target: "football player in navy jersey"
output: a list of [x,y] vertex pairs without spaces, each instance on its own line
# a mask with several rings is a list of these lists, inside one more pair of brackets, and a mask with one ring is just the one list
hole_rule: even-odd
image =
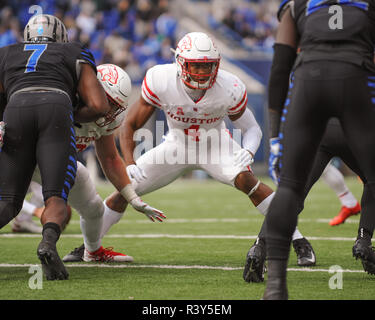
[[[278,78],[278,86],[269,85],[269,95],[281,99],[271,107],[270,118],[281,119],[279,142],[281,172],[279,186],[266,217],[266,241],[268,265],[268,283],[263,299],[288,299],[286,272],[290,246],[291,235],[297,223],[297,216],[303,205],[306,185],[318,150],[324,134],[336,122],[330,118],[339,119],[343,134],[350,151],[355,169],[359,170],[364,179],[365,184],[359,235],[353,248],[353,254],[362,259],[365,269],[373,263],[374,254],[371,247],[371,240],[374,228],[372,208],[375,201],[375,170],[373,166],[375,156],[371,150],[375,142],[375,133],[372,128],[375,118],[374,102],[375,70],[373,59],[375,36],[375,8],[371,1],[344,1],[284,0],[279,13],[280,23],[277,34],[271,78]],[[284,105],[284,109],[276,108],[280,101]],[[336,15],[341,15],[341,21]]]
[[[67,206],[66,202],[70,189],[74,183],[77,165],[76,160],[75,139],[73,125],[74,121],[86,122],[95,120],[107,114],[111,109],[105,93],[96,76],[96,66],[92,54],[78,43],[68,43],[66,28],[60,20],[54,16],[41,14],[31,17],[24,30],[24,42],[0,48],[0,92],[3,93],[2,105],[4,109],[3,120],[6,126],[2,150],[0,154],[0,165],[2,169],[0,177],[0,229],[19,213],[36,165],[40,168],[43,184],[43,195],[45,203],[45,209],[41,219],[43,226],[43,238],[38,247],[37,254],[41,262],[47,280],[68,279],[68,274],[56,250],[56,245],[67,214]],[[74,113],[73,107],[77,93],[86,104]]]

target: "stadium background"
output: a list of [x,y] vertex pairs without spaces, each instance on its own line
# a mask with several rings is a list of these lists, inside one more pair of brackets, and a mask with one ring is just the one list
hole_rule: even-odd
[[[107,266],[69,265],[71,281],[44,283],[43,290],[31,290],[27,285],[30,275],[25,267],[38,263],[35,251],[40,235],[28,235],[12,234],[10,224],[1,230],[0,237],[2,243],[0,300],[18,299],[119,299],[123,300],[144,299],[242,299],[261,299],[266,283],[248,285],[241,277],[246,254],[257,234],[264,219],[243,194],[232,188],[208,180],[203,182],[191,180],[178,182],[147,195],[144,200],[167,213],[168,221],[150,226],[149,221],[130,208],[125,216],[104,239],[103,246],[112,245],[117,250],[135,256],[136,262],[129,266]],[[206,32],[213,36],[222,54],[222,68],[237,74],[247,86],[249,105],[263,131],[263,139],[253,167],[257,175],[266,174],[268,153],[267,105],[266,96],[276,25],[275,15],[280,0],[214,0],[210,1],[174,0],[0,0],[0,47],[22,40],[22,32],[25,24],[34,12],[28,12],[33,5],[39,5],[45,14],[53,14],[62,19],[68,30],[70,40],[86,43],[94,55],[97,63],[114,63],[124,68],[132,78],[133,86],[132,102],[139,97],[141,83],[147,69],[155,64],[174,62],[170,49],[183,34],[197,30]],[[317,268],[299,269],[293,252],[289,264],[289,288],[292,299],[366,300],[374,298],[374,277],[364,273],[360,262],[353,259],[351,250],[360,217],[353,217],[338,228],[333,228],[327,224],[339,208],[339,202],[324,183],[318,182],[307,199],[303,218],[299,219],[299,229],[312,243],[318,258]],[[64,255],[82,243],[79,219],[76,213],[58,245],[60,254]],[[341,266],[345,271],[343,291],[329,289],[332,266]],[[362,186],[355,177],[348,177],[345,181],[358,199],[362,193]],[[92,149],[84,155],[94,179],[98,168]],[[103,199],[113,191],[113,186],[96,182],[99,193]],[[152,128],[155,119],[164,120],[163,113],[158,113],[147,125]],[[262,177],[262,181],[273,187],[270,178]],[[200,171],[192,176],[206,178]]]
[[[248,92],[248,103],[263,131],[263,140],[255,159],[255,169],[258,174],[265,174],[268,149],[266,98],[266,88],[272,56],[272,48],[277,21],[275,15],[279,4],[278,0],[214,0],[208,1],[184,0],[43,0],[1,0],[0,5],[0,46],[5,46],[23,40],[23,30],[29,18],[36,13],[37,8],[32,6],[39,6],[43,13],[57,15],[67,27],[70,41],[78,41],[88,46],[93,54],[98,65],[104,63],[113,63],[125,69],[132,79],[133,87],[131,102],[139,97],[141,84],[147,69],[157,64],[174,62],[173,54],[169,48],[176,48],[176,42],[187,32],[202,31],[212,35],[222,55],[222,68],[235,73],[245,82]],[[88,165],[95,180],[104,177],[99,167],[92,148],[81,156],[81,161]],[[146,126],[155,131],[155,120],[165,120],[164,114],[159,110]],[[208,177],[202,172],[196,172],[192,175],[199,178]],[[227,122],[229,129],[233,129],[230,122]]]

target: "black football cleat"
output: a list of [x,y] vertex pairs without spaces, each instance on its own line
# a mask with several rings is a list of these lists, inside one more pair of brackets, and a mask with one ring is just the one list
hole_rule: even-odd
[[292,241],[294,250],[295,250],[297,257],[297,262],[298,266],[304,266],[302,267],[310,266],[314,266],[316,263],[316,258],[315,253],[311,245],[307,239],[305,238],[300,238],[302,239],[297,239]]
[[63,262],[80,262],[84,261],[83,259],[85,247],[83,243],[80,247],[76,248],[68,254],[63,257]]
[[365,271],[369,274],[375,275],[375,253],[372,247],[371,242],[370,240],[367,240],[363,238],[359,238],[361,239],[357,239],[352,249],[353,255],[356,259],[361,259],[364,270]]
[[253,282],[258,283],[264,281],[265,265],[266,255],[266,249],[264,241],[258,238],[253,245],[249,250],[247,254],[246,261],[243,274],[243,279],[247,282]]
[[39,245],[37,250],[37,254],[40,261],[41,261],[43,272],[45,275],[47,280],[64,280],[68,279],[69,275],[57,252],[55,244],[53,244],[50,242],[42,240]]

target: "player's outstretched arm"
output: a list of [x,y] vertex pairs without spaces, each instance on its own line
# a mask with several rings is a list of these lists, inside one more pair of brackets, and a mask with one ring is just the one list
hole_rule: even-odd
[[232,122],[235,127],[236,128],[241,130],[242,138],[242,144],[243,148],[235,153],[235,165],[239,167],[246,167],[251,165],[254,161],[254,156],[259,147],[262,137],[262,131],[253,114],[246,106],[241,112],[235,115],[230,115],[229,118]]
[[95,141],[95,147],[98,158],[104,173],[108,179],[113,185],[117,190],[121,191],[126,185],[131,183],[131,182],[127,175],[124,162],[120,156],[116,147],[114,133],[109,135],[102,135],[99,139]]
[[75,121],[82,123],[95,121],[101,117],[105,116],[111,109],[109,104],[104,90],[102,86],[99,82],[95,73],[91,66],[87,64],[82,64],[81,69],[80,77],[78,85],[78,92],[80,96],[84,103],[84,106],[80,107],[75,113]]
[[151,117],[155,110],[155,107],[148,103],[141,97],[129,108],[128,114],[122,123],[120,129],[120,145],[121,149],[126,165],[136,164],[135,163],[133,155],[135,144],[133,137],[136,130],[141,129],[150,117]]
[[115,142],[114,134],[103,136],[101,138],[95,141],[97,155],[103,170],[106,176],[128,203],[130,203],[134,209],[146,215],[153,222],[156,220],[162,222],[166,217],[162,211],[152,207],[146,203],[137,195],[132,186],[126,171],[124,162],[120,156],[116,147]]

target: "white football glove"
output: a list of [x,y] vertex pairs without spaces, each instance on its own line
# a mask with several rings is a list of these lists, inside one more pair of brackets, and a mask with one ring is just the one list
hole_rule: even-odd
[[4,121],[0,121],[0,151],[3,146],[4,144],[5,129],[5,125],[6,125]]
[[150,206],[146,203],[142,201],[141,197],[137,197],[130,201],[130,203],[134,209],[144,214],[153,222],[155,222],[154,218],[161,222],[163,222],[162,218],[163,219],[167,218],[166,217],[163,213],[163,212]]
[[241,150],[235,152],[234,155],[234,165],[241,168],[249,166],[254,162],[253,156],[249,150],[245,149],[241,149]]
[[143,169],[139,168],[137,165],[133,164],[127,166],[126,169],[127,174],[130,179],[134,180],[138,183],[139,183],[147,178],[147,177]]

